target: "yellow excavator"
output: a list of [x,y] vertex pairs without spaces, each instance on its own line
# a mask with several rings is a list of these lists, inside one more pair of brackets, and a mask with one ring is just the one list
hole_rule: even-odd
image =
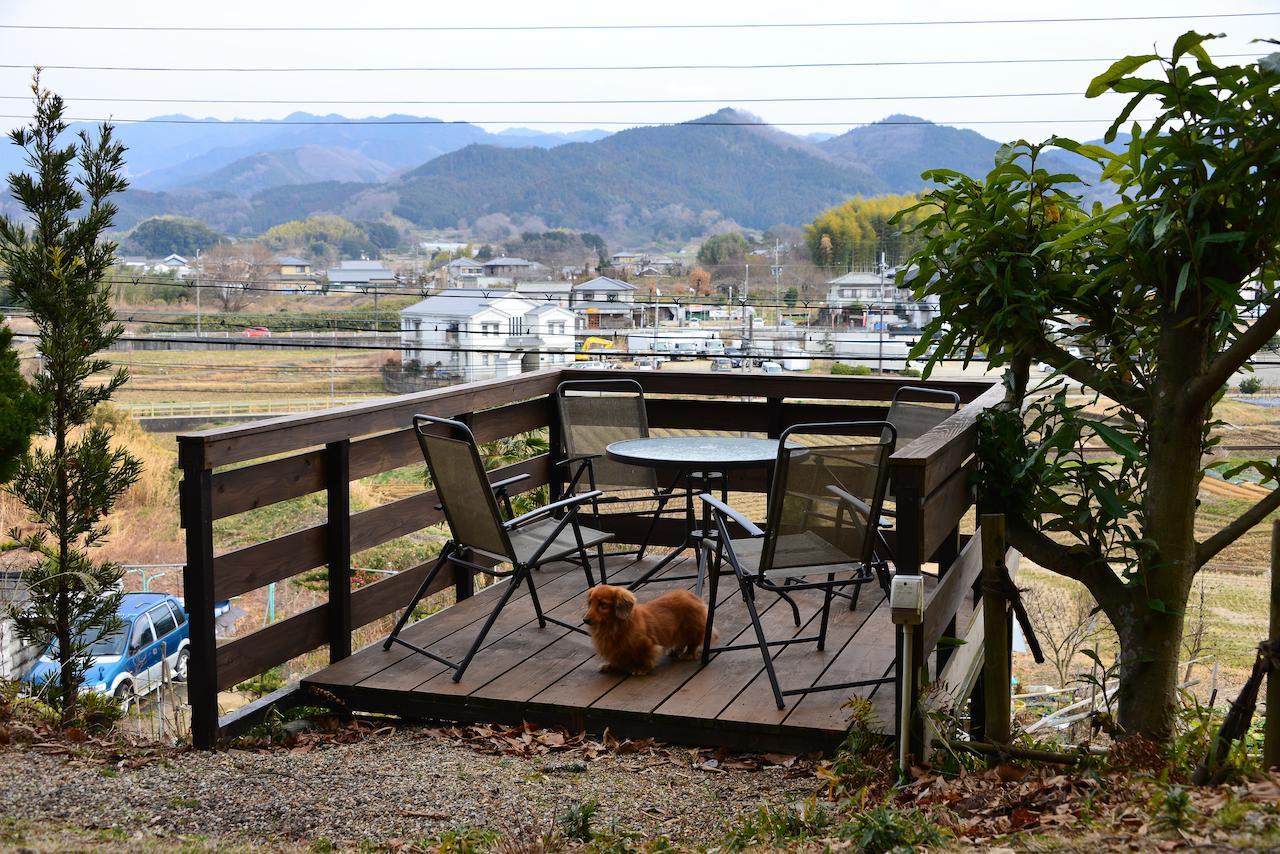
[[596,336],[586,337],[581,344],[578,352],[574,359],[578,361],[589,361],[592,357],[588,354],[593,350],[613,350],[615,345],[612,340]]

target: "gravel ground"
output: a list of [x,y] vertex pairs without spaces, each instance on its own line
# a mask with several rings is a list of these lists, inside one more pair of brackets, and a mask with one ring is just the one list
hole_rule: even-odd
[[317,744],[304,753],[283,749],[172,754],[138,768],[43,753],[35,748],[11,747],[0,751],[0,818],[19,823],[35,822],[103,832],[107,838],[169,837],[284,847],[323,838],[340,845],[423,840],[453,828],[482,827],[533,840],[552,828],[567,807],[593,797],[600,801],[594,827],[636,832],[646,839],[664,835],[681,845],[716,842],[734,815],[765,802],[784,803],[808,796],[817,787],[813,774],[800,768],[767,767],[757,772],[698,768],[707,758],[675,747],[608,755],[584,764],[573,751],[530,758],[481,753],[460,742],[415,729],[403,729],[350,744]]

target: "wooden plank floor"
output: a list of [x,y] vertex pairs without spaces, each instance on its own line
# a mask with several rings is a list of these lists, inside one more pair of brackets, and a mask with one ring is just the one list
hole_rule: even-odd
[[[787,698],[787,709],[777,710],[758,649],[718,652],[704,668],[697,662],[664,660],[651,674],[639,678],[601,672],[587,636],[553,625],[539,629],[526,587],[512,596],[460,683],[452,682],[452,671],[429,658],[397,646],[386,652],[378,642],[302,680],[338,696],[354,710],[393,714],[414,718],[514,724],[527,721],[625,737],[654,737],[668,742],[725,747],[749,751],[800,752],[831,749],[844,738],[850,717],[843,704],[854,694],[871,698],[879,732],[893,733],[894,685],[829,691]],[[895,635],[880,588],[866,584],[856,611],[839,599],[833,607],[826,651],[818,652],[813,643],[784,647],[776,658],[782,689],[873,679],[893,674]],[[460,660],[507,582],[503,582],[405,629],[404,638],[453,660]],[[535,574],[539,597],[545,612],[576,626],[585,610],[587,584],[581,569],[557,564]],[[766,635],[770,640],[816,634],[822,596],[814,591],[795,593],[802,625],[796,626],[791,608],[774,595],[756,595]],[[755,642],[735,578],[721,578],[716,624],[720,645]],[[694,585],[671,577],[693,574],[693,560],[685,556],[637,593],[643,602],[670,588]],[[609,579],[621,584],[640,575],[655,559],[638,562],[614,558]]]

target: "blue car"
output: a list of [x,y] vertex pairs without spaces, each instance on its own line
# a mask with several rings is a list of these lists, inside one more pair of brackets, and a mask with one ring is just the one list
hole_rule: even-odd
[[[89,649],[91,663],[85,675],[84,689],[114,695],[128,707],[139,697],[159,688],[162,680],[162,652],[168,659],[172,678],[177,681],[186,681],[189,657],[189,628],[183,604],[171,595],[155,593],[126,593],[122,598],[118,614],[124,625],[119,631],[97,638]],[[23,679],[32,686],[41,686],[56,676],[59,667],[55,640]]]

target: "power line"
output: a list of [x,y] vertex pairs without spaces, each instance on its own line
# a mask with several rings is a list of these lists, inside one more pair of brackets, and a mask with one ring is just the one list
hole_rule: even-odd
[[[637,127],[725,126],[730,127],[838,127],[896,126],[969,125],[1043,124],[1091,124],[1108,125],[1114,120],[1110,118],[1009,119],[981,120],[950,119],[939,122],[928,120],[887,120],[844,122],[831,120],[819,121],[738,121],[693,120],[678,122],[651,122],[633,121],[490,119],[468,120],[411,119],[401,120],[376,119],[372,120],[287,120],[265,119],[261,120],[231,119],[227,120],[101,117],[66,117],[64,121],[123,124],[165,124],[219,126],[244,125],[273,126],[348,126],[352,127],[505,124],[531,126],[562,125]],[[0,114],[0,118],[29,120],[30,116],[19,114]],[[1151,119],[1136,118],[1137,122]]]
[[1264,17],[1280,15],[1280,12],[1230,12],[1232,13],[1086,17],[964,19],[796,22],[733,22],[721,23],[555,24],[469,25],[285,26],[254,25],[244,26],[32,24],[3,24],[0,29],[34,30],[138,32],[479,32],[693,30],[873,28],[896,27],[1089,23]]
[[[1122,57],[1057,58],[1051,57],[1030,58],[898,60],[789,63],[626,65],[591,66],[493,66],[307,67],[211,67],[67,65],[40,64],[41,69],[80,71],[93,71],[221,73],[318,73],[497,72],[657,71],[674,70],[771,70],[801,68],[831,68],[1031,64],[1046,63],[1095,63],[1116,61]],[[1219,54],[1218,58],[1256,58],[1264,54],[1256,53]],[[31,69],[32,63],[0,64],[0,68]]]
[[[392,106],[417,105],[444,106],[470,105],[613,105],[755,103],[786,103],[990,99],[1081,96],[1081,91],[951,94],[895,95],[882,95],[746,98],[725,97],[670,99],[543,99],[457,100],[353,100],[166,98],[86,97],[63,96],[67,102],[95,102],[192,104],[333,105]],[[0,96],[0,100],[31,100],[31,94]]]

